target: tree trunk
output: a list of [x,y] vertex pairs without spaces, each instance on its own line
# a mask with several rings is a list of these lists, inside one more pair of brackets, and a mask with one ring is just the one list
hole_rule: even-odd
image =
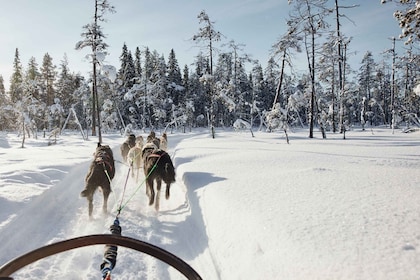
[[93,56],[95,57],[94,61],[93,70],[93,91],[95,96],[96,106],[95,104],[96,111],[96,115],[98,127],[98,142],[101,143],[102,143],[101,127],[100,114],[100,110],[98,94],[97,87],[97,69],[96,58],[96,54]]
[[311,92],[310,111],[310,119],[309,138],[313,138],[314,121],[315,101],[315,32],[312,28],[311,36],[312,44],[312,60],[310,64],[311,85]]
[[[282,87],[282,83],[284,75],[285,62],[286,56],[286,48],[283,52],[282,61],[281,71],[279,81],[278,86],[276,90],[276,94],[273,102],[272,109],[272,111],[275,107],[275,103],[276,104],[278,99],[279,99],[280,93]],[[279,100],[279,102],[281,106],[281,100]]]

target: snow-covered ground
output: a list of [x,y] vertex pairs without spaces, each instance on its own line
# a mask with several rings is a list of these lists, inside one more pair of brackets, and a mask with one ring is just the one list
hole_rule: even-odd
[[[148,206],[142,179],[137,184],[131,176],[125,185],[128,167],[121,163],[119,146],[125,139],[118,134],[104,134],[103,142],[113,147],[117,172],[112,184],[113,192],[110,197],[109,215],[101,214],[101,193],[95,195],[94,220],[88,220],[86,199],[79,197],[96,142],[92,136],[87,142],[82,140],[80,134],[67,132],[59,138],[57,144],[48,146],[46,139],[27,139],[25,148],[20,148],[21,140],[14,134],[0,133],[0,266],[24,253],[51,243],[83,235],[108,233],[121,199],[127,203],[119,216],[123,235],[152,243],[182,258],[206,279],[420,279],[420,132],[403,133],[385,128],[376,128],[367,131],[355,130],[347,132],[345,141],[341,135],[329,133],[326,140],[315,132],[316,139],[309,139],[307,129],[290,132],[290,144],[286,144],[283,133],[256,132],[254,137],[248,132],[217,131],[216,139],[212,139],[206,131],[169,134],[169,152],[176,166],[177,182],[172,186],[170,200],[161,200],[161,208],[159,212]],[[16,279],[99,279],[104,246],[98,245],[73,250],[46,258],[22,269],[12,276]],[[121,247],[111,279],[185,279],[179,272],[147,255]]]

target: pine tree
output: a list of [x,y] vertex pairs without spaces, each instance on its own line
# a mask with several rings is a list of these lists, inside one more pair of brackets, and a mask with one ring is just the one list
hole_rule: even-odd
[[234,118],[233,114],[234,114],[236,110],[235,95],[236,95],[235,88],[233,85],[233,63],[232,54],[228,52],[229,53],[219,53],[218,60],[214,72],[213,78],[214,82],[214,87],[213,101],[216,105],[214,110],[215,122],[224,125],[227,123],[233,123],[232,119]]
[[[363,126],[366,121],[367,114],[371,115],[371,109],[368,105],[371,99],[371,96],[374,85],[376,64],[375,64],[372,53],[369,51],[365,53],[365,54],[362,60],[361,65],[359,69],[358,77],[360,97],[360,102],[362,102],[362,98],[366,98],[368,102],[361,103],[362,106],[361,111],[361,120]],[[369,121],[372,121],[371,117]]]
[[178,106],[179,102],[179,97],[181,93],[183,90],[182,85],[182,81],[181,72],[176,58],[175,51],[171,49],[168,60],[167,74],[168,82],[168,93],[173,102],[174,106]]
[[6,104],[7,97],[5,88],[4,84],[4,80],[2,75],[0,75],[0,103],[2,104]]
[[267,110],[272,107],[272,104],[275,96],[277,85],[278,87],[279,72],[279,66],[272,56],[268,61],[267,64],[266,68],[264,70],[264,77],[265,83],[264,92],[262,97],[263,107]]
[[144,71],[145,79],[148,80],[151,78],[154,67],[154,63],[152,55],[148,47],[146,47],[144,56],[145,58],[144,67]]
[[209,113],[208,106],[210,103],[209,88],[208,90],[209,85],[202,82],[201,79],[206,72],[209,67],[208,59],[206,59],[200,52],[196,57],[194,64],[194,69],[189,76],[189,91],[193,104],[195,116],[193,120],[193,126],[201,126],[210,125],[209,121],[206,122],[206,116]]
[[255,62],[252,68],[249,81],[250,79],[252,90],[252,101],[250,115],[251,121],[251,125],[253,125],[254,121],[257,116],[259,117],[260,123],[259,127],[262,128],[264,120],[262,115],[262,111],[264,110],[262,99],[265,91],[265,84],[263,72],[263,68],[259,62]]
[[[29,61],[26,73],[24,77],[23,88],[25,98],[27,101],[27,106],[31,108],[27,112],[27,117],[31,120],[33,125],[38,129],[44,128],[44,123],[47,118],[46,113],[47,115],[48,110],[46,110],[46,103],[41,101],[41,96],[43,91],[42,78],[40,71],[39,73],[38,65],[34,57],[31,57]],[[30,127],[28,124],[28,128]],[[41,118],[39,117],[44,116]]]
[[42,85],[41,87],[42,79],[40,71],[39,73],[38,65],[35,58],[31,57],[29,61],[25,77],[24,79],[25,79],[26,84],[30,85],[32,89],[30,93],[31,96],[39,101],[40,99],[40,92],[42,89]]
[[126,88],[132,88],[135,82],[136,74],[134,62],[131,52],[132,51],[129,51],[127,57],[127,62],[126,66],[124,70],[124,79]]
[[123,87],[127,90],[131,88],[134,85],[135,81],[136,74],[135,63],[132,56],[131,52],[128,49],[125,43],[124,43],[120,57],[121,66],[118,72],[119,79],[122,81]]
[[22,87],[23,79],[23,69],[20,60],[18,48],[16,48],[15,53],[13,65],[13,71],[10,82],[10,90],[9,92],[11,99],[12,104],[14,104],[19,100],[22,98],[23,91]]
[[127,66],[128,50],[128,48],[125,42],[123,45],[121,54],[119,58],[121,63],[120,68],[118,72],[118,78],[122,80],[123,83],[125,83],[124,77],[125,73],[125,70]]
[[53,64],[52,57],[47,53],[43,56],[43,60],[42,65],[40,69],[41,75],[41,81],[43,89],[43,92],[40,100],[46,104],[46,106],[50,106],[55,103],[54,102],[55,94],[54,84],[56,75],[56,71],[55,70],[56,66]]
[[10,110],[7,108],[10,108],[10,101],[7,95],[6,96],[6,92],[4,84],[4,80],[2,75],[0,75],[0,131],[7,129],[10,125],[11,119],[9,115],[10,115]]
[[140,78],[142,74],[141,57],[141,53],[139,47],[136,47],[134,62],[135,76],[138,78]]
[[63,59],[60,64],[59,69],[58,78],[56,82],[56,90],[57,94],[56,95],[64,109],[65,115],[69,115],[71,107],[78,101],[74,97],[74,93],[76,89],[80,86],[80,82],[78,77],[76,77],[70,73],[70,70],[68,66],[68,60],[66,55],[64,55]]
[[168,91],[167,68],[166,64],[163,54],[161,57],[156,50],[153,53],[155,65],[154,63],[154,70],[150,79],[152,85],[151,90],[151,101],[150,105],[153,112],[153,125],[158,127],[168,120],[167,112],[171,111],[172,104],[172,100],[168,96]]
[[187,126],[192,127],[194,123],[194,115],[195,107],[193,98],[193,94],[191,91],[192,86],[191,85],[192,83],[190,79],[190,71],[187,65],[184,65],[182,78],[182,85],[183,89],[182,94],[179,99],[179,103],[180,111],[181,111],[183,115],[182,121],[184,132],[185,132],[186,125]]

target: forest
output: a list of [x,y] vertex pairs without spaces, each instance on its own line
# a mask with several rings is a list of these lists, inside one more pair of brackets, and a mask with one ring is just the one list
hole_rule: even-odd
[[[278,130],[285,131],[292,127],[307,127],[311,139],[315,128],[325,137],[325,132],[330,131],[342,133],[354,126],[368,127],[384,125],[394,128],[420,127],[420,58],[419,54],[420,24],[420,2],[413,0],[393,0],[399,4],[394,16],[401,29],[400,38],[392,38],[389,51],[383,54],[383,59],[376,62],[370,50],[365,53],[358,69],[352,69],[348,63],[352,34],[343,34],[340,28],[347,6],[340,6],[338,1],[316,0],[291,0],[286,32],[273,45],[273,56],[268,58],[267,66],[263,68],[258,60],[254,60],[243,51],[243,46],[232,40],[225,40],[209,14],[204,10],[197,15],[197,33],[192,35],[192,43],[201,46],[193,64],[180,66],[174,49],[165,57],[156,50],[152,50],[147,47],[128,46],[123,42],[119,67],[104,64],[107,48],[106,39],[101,23],[108,13],[117,12],[107,0],[95,0],[95,15],[92,21],[84,26],[81,33],[81,41],[76,43],[76,48],[90,53],[91,74],[87,78],[69,68],[66,55],[57,66],[49,54],[45,54],[40,65],[34,56],[26,64],[20,60],[19,47],[15,50],[13,70],[9,89],[5,89],[3,78],[0,74],[0,131],[20,131],[25,137],[36,137],[40,134],[66,128],[79,129],[95,136],[102,132],[152,129],[157,130],[176,129],[189,130],[196,127],[210,127],[213,137],[215,128],[228,127],[273,131]],[[293,70],[295,56],[305,57],[307,71],[298,73]],[[396,41],[405,43],[405,53],[396,53],[395,48]],[[382,0],[384,6],[391,1]]]

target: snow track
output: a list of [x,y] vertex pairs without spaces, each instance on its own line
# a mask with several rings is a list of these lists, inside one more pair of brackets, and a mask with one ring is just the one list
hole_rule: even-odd
[[[219,132],[214,140],[207,133],[172,134],[169,140],[169,152],[176,168],[176,183],[171,186],[171,198],[166,200],[162,192],[160,212],[148,205],[144,187],[129,177],[123,201],[124,207],[119,217],[123,235],[147,242],[167,250],[187,262],[205,279],[362,279],[366,280],[399,279],[418,279],[420,268],[420,218],[420,176],[419,133],[393,133],[388,129],[376,128],[374,133],[358,130],[349,131],[347,140],[343,140],[341,135],[329,133],[327,139],[308,139],[306,130],[291,132],[289,145],[276,133],[256,133],[254,138],[245,133]],[[28,149],[17,149],[20,143],[17,137],[7,136],[7,144],[0,141],[0,214],[0,265],[29,251],[54,242],[85,235],[107,233],[116,216],[127,176],[128,166],[120,164],[119,145],[124,140],[118,135],[107,135],[103,142],[113,147],[117,172],[112,184],[113,191],[109,200],[109,215],[101,214],[102,198],[100,192],[95,195],[93,220],[88,219],[86,199],[79,197],[92,153],[97,144],[67,135],[55,146],[45,146],[38,140],[28,144]],[[50,257],[25,268],[12,276],[16,279],[99,279],[104,246],[98,245],[77,249]],[[185,279],[181,274],[162,262],[140,252],[120,247],[112,279]]]
[[[96,192],[94,199],[93,219],[89,219],[87,213],[87,200],[78,196],[84,185],[84,178],[89,166],[89,161],[69,169],[63,180],[30,202],[31,206],[16,214],[7,231],[3,231],[2,235],[6,245],[2,249],[11,259],[44,245],[76,237],[94,234],[109,233],[109,227],[113,222],[116,216],[118,207],[123,203],[123,208],[119,216],[120,223],[122,228],[122,235],[138,239],[160,247],[178,256],[188,262],[194,260],[200,252],[196,252],[196,247],[191,236],[197,234],[197,226],[192,216],[192,211],[187,193],[187,189],[179,176],[176,183],[171,185],[171,197],[166,201],[164,192],[166,187],[162,185],[160,207],[160,211],[156,212],[153,206],[149,206],[145,191],[144,176],[142,170],[137,183],[130,173],[127,180],[128,167],[122,163],[119,153],[119,145],[113,148],[116,164],[116,174],[112,183],[112,192],[109,199],[107,216],[102,213],[102,195],[100,191]],[[104,247],[99,245],[80,248],[58,254],[41,260],[22,269],[13,275],[17,279],[97,279],[101,276],[99,267],[102,262]],[[113,272],[118,279],[186,279],[183,275],[168,265],[148,255],[126,248],[120,247],[118,251],[117,264]],[[20,225],[32,214],[31,224],[27,224],[28,231],[13,227]],[[13,251],[16,246],[13,240],[28,240],[28,244],[22,244],[20,251]],[[49,234],[45,235],[45,226]],[[47,220],[47,224],[39,222]],[[124,193],[124,184],[126,188]]]

